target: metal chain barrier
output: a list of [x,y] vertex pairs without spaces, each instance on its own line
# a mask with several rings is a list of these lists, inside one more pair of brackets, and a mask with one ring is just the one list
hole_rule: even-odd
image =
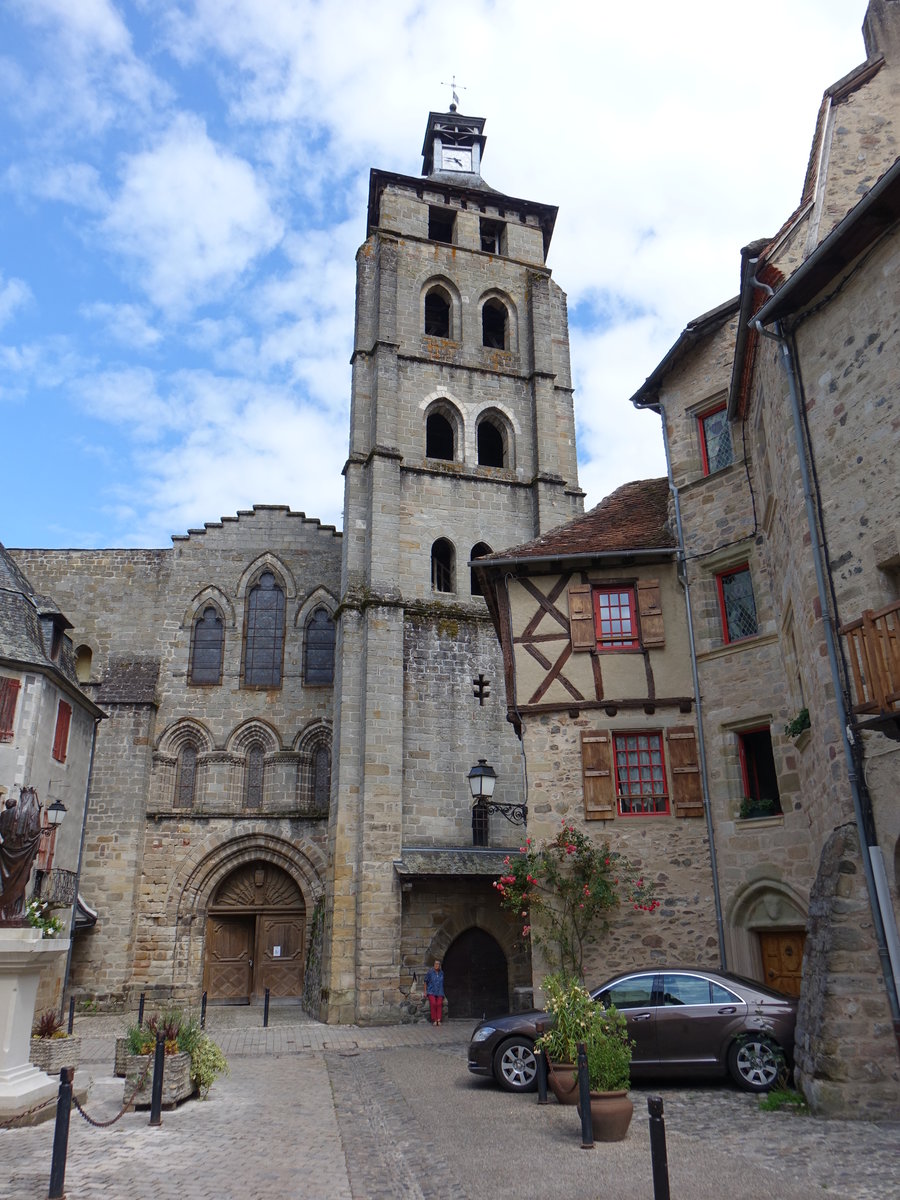
[[111,1119],[104,1121],[100,1121],[91,1117],[84,1109],[74,1094],[71,1101],[81,1117],[90,1125],[96,1128],[106,1128],[113,1125],[128,1111],[135,1097],[142,1090],[154,1061],[151,1055],[141,1074],[131,1095],[125,1098],[122,1109]]

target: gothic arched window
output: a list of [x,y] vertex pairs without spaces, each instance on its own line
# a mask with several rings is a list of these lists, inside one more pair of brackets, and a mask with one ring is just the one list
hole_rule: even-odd
[[508,349],[508,313],[505,305],[499,299],[488,299],[482,307],[482,332],[483,346],[498,349]]
[[249,592],[247,603],[244,670],[244,685],[250,687],[281,687],[284,635],[284,615],[285,607],[284,594],[270,571],[266,571],[260,577],[258,582]]
[[263,807],[264,781],[264,761],[265,753],[264,748],[260,743],[256,742],[250,745],[247,755],[244,800],[244,807],[248,809],[259,809]]
[[477,460],[479,465],[493,467],[505,467],[507,463],[506,445],[503,431],[492,419],[482,419],[477,428]]
[[432,412],[426,419],[426,457],[443,460],[454,460],[454,429],[447,417],[440,412]]
[[443,537],[433,543],[431,554],[431,574],[432,590],[440,592],[455,592],[455,552],[452,543]]
[[215,606],[209,605],[194,623],[193,629],[189,680],[192,685],[215,685],[221,682],[224,641],[224,623]]
[[312,799],[314,807],[319,810],[325,810],[329,807],[331,779],[331,755],[327,746],[319,745],[314,752],[312,767]]
[[424,331],[426,335],[449,339],[451,335],[451,300],[446,291],[440,287],[434,287],[425,295],[424,308]]
[[305,634],[304,669],[304,683],[311,685],[332,684],[334,676],[335,628],[332,618],[324,607],[318,607],[306,623]]
[[[470,555],[470,561],[473,561],[486,555],[491,553],[491,547],[485,543],[479,542],[473,546]],[[474,569],[470,569],[470,574],[471,580],[470,589],[472,596],[482,596],[483,592],[475,573]]]
[[179,751],[177,761],[175,786],[174,807],[179,808],[193,808],[195,798],[198,752],[195,745],[187,742]]

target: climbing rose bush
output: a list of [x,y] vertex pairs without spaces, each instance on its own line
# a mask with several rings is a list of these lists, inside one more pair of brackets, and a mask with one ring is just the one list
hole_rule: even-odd
[[516,914],[523,921],[522,935],[543,950],[552,969],[582,978],[585,948],[609,929],[609,913],[625,902],[636,910],[651,913],[661,906],[651,886],[627,857],[611,850],[608,841],[598,843],[564,820],[555,838],[536,846],[530,837],[521,849],[523,858],[505,858],[506,873],[493,883],[503,908]]

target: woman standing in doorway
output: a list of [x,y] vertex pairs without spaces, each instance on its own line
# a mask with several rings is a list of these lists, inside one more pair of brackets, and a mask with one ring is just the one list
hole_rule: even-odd
[[444,997],[444,974],[441,968],[441,960],[435,959],[433,968],[429,969],[425,976],[424,993],[430,1005],[430,1020],[433,1025],[440,1026],[442,1021]]

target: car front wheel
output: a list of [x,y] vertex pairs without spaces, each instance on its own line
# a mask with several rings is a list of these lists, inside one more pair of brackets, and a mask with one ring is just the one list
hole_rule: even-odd
[[510,1092],[525,1092],[535,1090],[537,1065],[532,1041],[524,1037],[512,1037],[500,1044],[495,1053],[493,1063],[494,1076],[501,1087]]
[[785,1069],[785,1059],[780,1047],[770,1039],[764,1036],[747,1034],[733,1043],[728,1053],[728,1070],[735,1083],[744,1090],[752,1092],[766,1092],[774,1087]]

